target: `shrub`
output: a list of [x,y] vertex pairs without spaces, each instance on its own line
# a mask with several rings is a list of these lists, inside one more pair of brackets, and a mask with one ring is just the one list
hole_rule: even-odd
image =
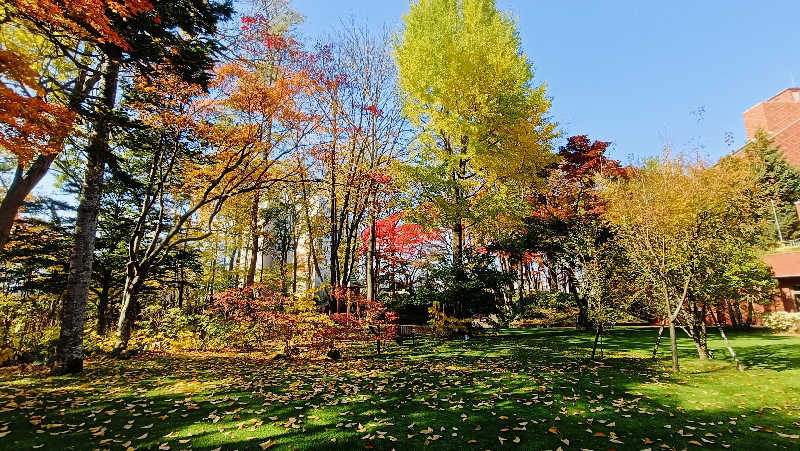
[[519,300],[517,311],[516,319],[509,324],[513,327],[545,327],[573,325],[577,322],[578,310],[573,296],[567,293],[555,292],[546,292],[542,291],[529,294]]
[[350,305],[349,313],[339,313],[328,316],[317,309],[313,291],[295,296],[289,296],[263,286],[256,285],[242,289],[230,289],[215,295],[213,304],[209,311],[218,322],[214,327],[216,333],[223,333],[228,346],[252,349],[280,345],[285,356],[292,357],[304,350],[313,354],[322,355],[347,342],[356,341],[391,340],[395,329],[391,324],[397,317],[379,302],[370,302],[360,297],[347,296],[343,290],[333,290],[333,296]]
[[31,363],[47,363],[54,351],[59,334],[59,329],[52,320],[55,316],[54,311],[51,307],[55,301],[51,297],[43,295],[23,298],[13,294],[0,294],[0,356],[0,365],[18,362]]
[[441,309],[459,317],[466,317],[476,314],[495,313],[504,301],[505,290],[513,279],[513,274],[498,269],[493,255],[481,253],[469,247],[464,250],[464,261],[462,266],[457,266],[446,256],[426,268],[426,274],[415,294],[416,304],[430,306],[437,302],[441,304]]
[[796,312],[792,313],[781,311],[764,314],[763,319],[764,326],[776,332],[794,332],[792,333],[800,332],[800,313]]
[[452,338],[465,335],[469,333],[471,329],[471,319],[460,319],[447,315],[440,306],[439,302],[434,302],[433,306],[429,308],[430,319],[428,324],[432,334],[441,338]]

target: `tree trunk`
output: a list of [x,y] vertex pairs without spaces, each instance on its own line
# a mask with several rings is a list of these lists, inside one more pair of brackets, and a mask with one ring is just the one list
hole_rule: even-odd
[[[58,154],[46,155],[39,154],[23,173],[23,167],[18,165],[14,178],[6,191],[0,206],[0,252],[8,242],[15,218],[25,199],[46,174]],[[97,82],[101,74],[97,73],[88,79],[88,70],[82,69],[74,81],[68,100],[68,108],[72,111],[77,111]],[[58,137],[54,138],[63,141],[64,137]]]
[[670,337],[671,352],[672,362],[672,370],[675,372],[680,372],[679,366],[677,346],[677,336],[674,323],[672,319],[668,317],[668,322]]
[[0,250],[2,250],[9,240],[11,230],[18,211],[23,204],[27,196],[44,176],[57,155],[42,155],[40,154],[24,172],[22,165],[18,165],[13,179],[7,190],[0,206]]
[[298,267],[297,252],[298,246],[297,237],[295,234],[292,238],[292,247],[293,245],[292,252],[293,257],[292,270],[292,294],[294,295],[297,291],[297,279]]
[[98,299],[97,322],[96,330],[97,334],[101,336],[105,334],[107,329],[107,321],[109,300],[110,282],[110,275],[106,275],[103,280],[103,285],[99,294]]
[[249,266],[245,283],[245,286],[250,286],[254,284],[257,263],[259,250],[259,220],[258,216],[260,199],[260,191],[256,190],[254,194],[253,203],[251,209],[251,233],[252,237],[251,250],[251,254],[249,262]]
[[574,299],[579,310],[576,327],[579,330],[589,330],[590,327],[588,311],[589,307],[588,303],[584,298],[579,295],[577,288],[577,283],[575,280],[573,268],[571,264],[567,272],[567,276],[568,288]]
[[109,142],[111,126],[111,116],[116,100],[119,66],[116,62],[111,61],[107,64],[103,77],[103,86],[101,94],[102,105],[94,125],[95,132],[87,147],[87,161],[76,219],[75,235],[67,280],[66,295],[61,315],[61,330],[52,371],[55,376],[80,372],[83,368],[83,333],[86,317],[86,306],[91,276],[96,232],[106,159],[109,152]]
[[598,345],[599,340],[602,333],[602,326],[598,326],[596,330],[591,356],[591,359],[595,359],[596,352]]
[[728,315],[730,319],[731,325],[736,326],[737,326],[737,319],[734,313],[734,312],[731,300],[726,300],[725,303],[728,311]]
[[459,221],[453,224],[452,228],[453,250],[453,266],[459,270],[463,267],[463,262],[464,236],[463,225],[460,219]]
[[373,302],[376,298],[375,271],[374,262],[376,239],[376,227],[375,212],[370,212],[370,231],[368,249],[366,256],[366,299]]
[[663,335],[664,326],[665,324],[663,320],[660,326],[658,333],[656,342],[654,346],[652,357],[652,359],[656,359],[658,350],[659,349],[661,340]]
[[730,354],[736,364],[738,371],[744,371],[744,366],[738,358],[735,352],[731,346],[728,340],[723,328],[720,323],[717,317],[713,316],[712,312],[712,318],[718,329],[726,347]]
[[703,316],[701,312],[698,308],[696,302],[690,302],[692,307],[691,311],[692,319],[691,330],[687,332],[692,339],[697,349],[699,359],[704,360],[711,358],[706,343],[706,333]]
[[128,271],[126,278],[125,286],[120,314],[118,322],[115,350],[122,350],[126,349],[132,332],[135,319],[139,309],[138,302],[138,295],[144,279],[144,274],[139,273],[137,269],[131,267]]

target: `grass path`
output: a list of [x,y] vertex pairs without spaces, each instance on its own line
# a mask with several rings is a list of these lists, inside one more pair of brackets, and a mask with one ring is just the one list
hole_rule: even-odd
[[144,355],[128,361],[91,359],[81,377],[48,377],[44,369],[0,369],[0,449],[372,449],[596,449],[800,449],[800,337],[779,337],[756,332],[731,332],[732,343],[749,369],[744,374],[735,370],[718,339],[710,343],[717,359],[705,362],[696,359],[689,339],[680,340],[683,373],[675,377],[668,372],[666,347],[656,363],[647,358],[656,334],[653,329],[616,329],[606,338],[606,359],[596,362],[586,360],[592,336],[565,330],[507,331],[500,335],[450,342],[427,340],[414,347],[389,346],[389,356],[346,357],[342,362],[273,362],[234,354]]

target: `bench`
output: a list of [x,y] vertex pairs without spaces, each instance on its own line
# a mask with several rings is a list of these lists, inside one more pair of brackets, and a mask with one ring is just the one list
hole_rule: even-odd
[[397,333],[395,339],[398,344],[402,344],[405,340],[411,339],[414,346],[416,344],[415,339],[416,338],[415,327],[414,325],[398,325]]

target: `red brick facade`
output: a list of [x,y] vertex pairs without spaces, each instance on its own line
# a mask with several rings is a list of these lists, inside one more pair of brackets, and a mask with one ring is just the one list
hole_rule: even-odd
[[782,150],[787,161],[800,170],[800,88],[791,88],[783,91],[775,96],[752,107],[744,113],[744,121],[748,139],[753,139],[757,131],[761,129],[769,135]]

